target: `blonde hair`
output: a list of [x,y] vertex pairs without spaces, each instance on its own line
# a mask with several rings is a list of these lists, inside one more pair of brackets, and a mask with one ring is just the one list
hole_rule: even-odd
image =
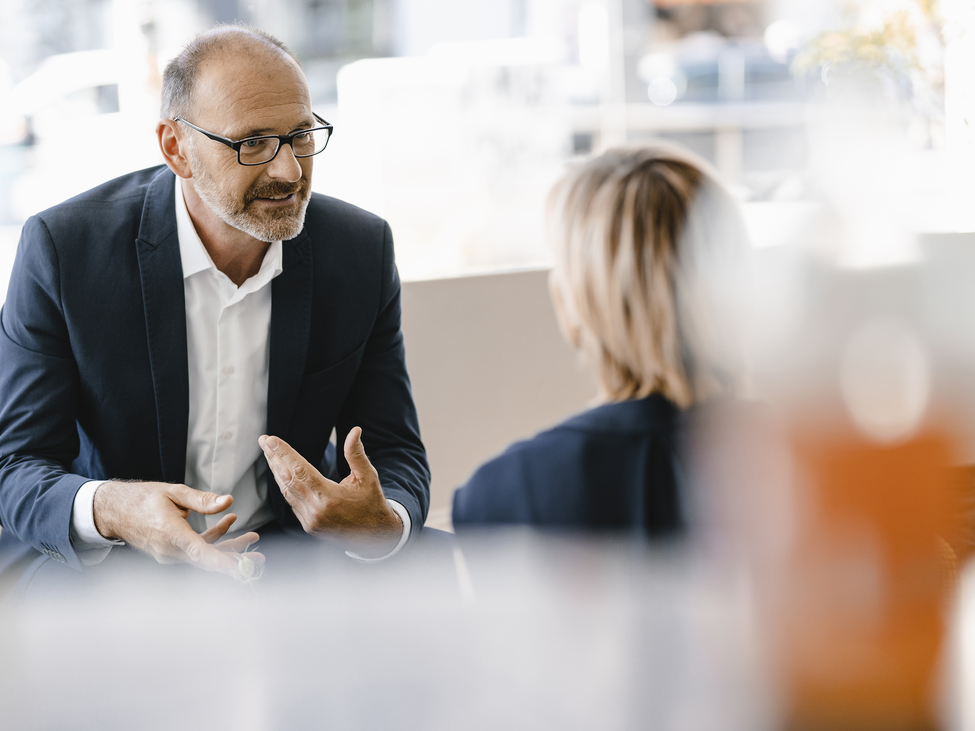
[[737,363],[714,312],[716,304],[706,281],[741,250],[745,237],[735,203],[701,162],[671,147],[653,146],[612,149],[569,172],[553,189],[549,199],[549,232],[555,248],[555,263],[550,280],[550,290],[561,329],[567,340],[583,353],[595,373],[603,400],[618,401],[659,393],[683,408],[715,396],[732,394],[738,389]]

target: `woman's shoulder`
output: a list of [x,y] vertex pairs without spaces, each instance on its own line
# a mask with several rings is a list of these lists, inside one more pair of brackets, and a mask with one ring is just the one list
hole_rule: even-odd
[[668,431],[674,428],[680,417],[681,411],[675,404],[659,394],[652,394],[644,398],[606,403],[588,410],[569,418],[546,432],[542,432],[539,436],[550,434],[557,435],[566,435],[570,433],[619,435],[634,434],[644,435],[658,431]]
[[602,404],[570,417],[556,425],[540,432],[530,438],[512,443],[499,455],[484,465],[500,465],[529,458],[533,460],[543,459],[547,456],[561,460],[561,453],[574,450],[582,443],[607,437],[634,435],[640,438],[650,438],[656,433],[671,431],[677,425],[680,411],[673,403],[661,396],[654,394],[646,398]]
[[554,460],[560,463],[569,455],[578,453],[579,446],[591,441],[617,437],[634,436],[640,439],[647,439],[663,432],[670,432],[677,426],[680,416],[680,409],[664,397],[654,394],[646,398],[603,404],[577,414],[530,438],[512,443],[505,451],[481,467],[496,470],[515,465],[522,461]]
[[599,473],[608,459],[625,461],[627,453],[637,451],[647,442],[671,433],[677,422],[679,409],[663,397],[652,396],[644,399],[604,404],[576,415],[526,440],[515,442],[499,455],[480,466],[465,485],[455,493],[454,506],[455,522],[535,522],[540,512],[536,503],[550,493],[549,486],[556,485],[563,496],[568,497],[576,487],[584,487]]

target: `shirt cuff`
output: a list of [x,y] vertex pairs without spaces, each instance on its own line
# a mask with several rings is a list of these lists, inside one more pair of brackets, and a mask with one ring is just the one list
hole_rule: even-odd
[[373,563],[386,560],[399,552],[406,543],[411,533],[411,529],[412,525],[409,513],[403,505],[394,500],[387,499],[388,506],[401,518],[403,526],[403,532],[398,543],[390,553],[378,558],[364,558],[351,551],[346,551],[346,555],[362,563]]
[[118,545],[124,545],[122,541],[107,539],[100,534],[95,526],[93,511],[93,505],[95,492],[105,481],[90,481],[83,484],[76,494],[73,503],[69,533],[72,544],[80,560],[83,565],[93,565],[99,563],[105,559],[113,546]]

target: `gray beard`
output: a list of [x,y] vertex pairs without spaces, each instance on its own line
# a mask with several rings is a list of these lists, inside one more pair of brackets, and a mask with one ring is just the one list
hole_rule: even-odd
[[200,171],[193,176],[195,190],[206,206],[228,225],[242,231],[259,240],[268,243],[280,240],[288,240],[297,236],[303,228],[305,215],[310,198],[310,186],[306,184],[295,193],[298,198],[297,208],[278,212],[267,211],[264,217],[247,210],[247,204],[242,208],[237,208],[234,202],[222,195],[215,183],[203,166],[197,165],[196,170]]

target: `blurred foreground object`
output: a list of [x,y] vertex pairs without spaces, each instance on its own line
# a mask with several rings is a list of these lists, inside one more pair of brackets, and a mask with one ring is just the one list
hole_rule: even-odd
[[791,723],[792,728],[918,729],[938,728],[935,679],[955,570],[940,537],[950,534],[959,509],[949,468],[953,461],[951,437],[934,430],[923,431],[898,444],[881,444],[837,426],[836,430],[796,429],[792,435],[798,480],[805,483],[809,511],[799,526],[790,563],[783,606],[781,652],[791,692]]
[[[16,611],[0,608],[0,705],[9,728],[133,729],[283,729],[304,728],[453,730],[552,729],[770,731],[783,728],[784,706],[774,667],[768,663],[768,605],[755,602],[756,575],[724,568],[684,543],[652,543],[619,535],[600,537],[507,530],[464,536],[463,551],[424,551],[420,545],[385,564],[351,564],[333,553],[309,551],[306,546],[262,546],[272,567],[260,582],[246,586],[208,581],[205,575],[177,566],[170,572],[123,571],[79,592],[62,591]],[[830,667],[839,679],[847,670],[836,636],[827,637]],[[813,634],[825,623],[810,612],[805,617]],[[975,616],[974,591],[960,616]],[[52,689],[51,671],[72,680]],[[931,634],[919,633],[926,662]],[[205,648],[208,669],[200,670],[200,648]],[[975,666],[975,651],[962,658]]]
[[[0,702],[5,728],[138,729],[296,729],[300,728],[453,730],[538,729],[630,729],[759,731],[773,728],[774,708],[765,691],[753,642],[748,595],[739,583],[719,577],[680,546],[652,545],[623,537],[554,536],[516,530],[469,537],[461,560],[449,551],[425,551],[420,537],[409,552],[382,564],[352,564],[333,552],[309,550],[306,544],[261,545],[270,560],[263,580],[248,586],[213,582],[194,571],[123,571],[79,592],[62,591],[15,612],[0,608]],[[51,672],[72,679],[52,690]]]
[[752,578],[759,626],[784,706],[783,719],[787,729],[943,729],[945,695],[941,675],[943,645],[958,566],[955,548],[964,519],[961,509],[963,478],[953,469],[957,449],[949,432],[928,426],[899,441],[882,443],[859,432],[843,414],[748,412],[728,412],[715,414],[703,427],[703,443],[711,446],[699,484],[713,512],[702,521],[700,541],[723,552],[721,561],[730,567],[742,560]]
[[973,346],[969,254],[948,237],[905,237],[917,254],[908,260],[851,263],[850,249],[864,242],[843,218],[820,223],[808,236],[819,249],[768,252],[755,285],[765,318],[751,350],[755,391],[768,406],[745,413],[718,413],[704,426],[695,464],[700,473],[695,479],[699,542],[736,557],[753,577],[756,603],[785,707],[785,724],[788,729],[931,729],[948,727],[951,701],[944,669],[948,620],[960,563],[971,554],[970,471],[959,466],[971,460]]

